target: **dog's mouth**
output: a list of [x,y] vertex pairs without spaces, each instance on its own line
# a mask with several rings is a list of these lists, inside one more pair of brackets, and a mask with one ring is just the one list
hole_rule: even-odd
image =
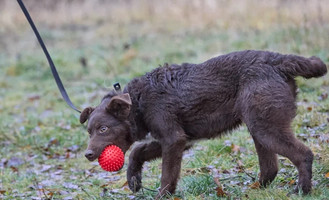
[[94,161],[99,158],[99,157],[103,151],[103,148],[101,151],[97,150],[96,151],[88,149],[85,151],[85,156],[90,162]]
[[94,161],[99,158],[101,154],[102,154],[106,147],[113,145],[114,145],[120,148],[124,155],[125,155],[126,151],[128,151],[129,147],[128,149],[124,148],[121,147],[121,146],[111,143],[107,145],[104,148],[100,149],[93,150],[89,149],[87,149],[85,153],[85,157],[91,162]]
[[97,157],[93,158],[88,158],[87,157],[88,161],[92,162],[96,160],[97,159],[99,158]]
[[85,154],[85,157],[91,162],[97,160],[95,159],[99,159],[98,158],[100,155],[101,154],[97,155],[88,155],[87,153],[88,149]]

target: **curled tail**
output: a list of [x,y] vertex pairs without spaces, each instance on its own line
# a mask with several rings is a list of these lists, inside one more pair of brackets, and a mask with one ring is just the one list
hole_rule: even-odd
[[282,59],[282,63],[279,66],[279,70],[285,74],[285,75],[292,76],[301,76],[307,78],[318,77],[322,76],[327,73],[327,67],[323,61],[320,58],[313,56],[309,58],[293,55],[287,55]]

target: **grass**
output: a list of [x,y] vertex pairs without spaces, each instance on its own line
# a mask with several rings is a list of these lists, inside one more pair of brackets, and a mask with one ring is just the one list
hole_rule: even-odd
[[[223,1],[215,5],[212,12],[199,11],[193,2],[190,10],[184,11],[185,1],[175,4],[170,3],[152,2],[144,0],[140,5],[133,4],[104,4],[114,11],[106,15],[106,9],[96,3],[94,9],[88,10],[88,6],[82,4],[81,11],[73,12],[72,16],[60,15],[57,22],[56,14],[60,13],[59,9],[51,9],[50,15],[42,11],[48,7],[39,7],[40,14],[36,14],[37,9],[33,9],[32,13],[53,58],[66,88],[73,102],[81,109],[85,107],[98,104],[102,96],[118,81],[123,85],[136,76],[141,75],[163,63],[201,62],[216,55],[244,49],[259,49],[298,54],[306,56],[317,55],[329,64],[329,23],[320,19],[326,18],[329,9],[326,4],[321,5],[322,15],[317,13],[317,1],[305,1],[311,11],[307,13],[300,12],[300,5],[282,5],[277,1],[266,4],[251,0],[247,4],[239,2],[236,7],[231,1]],[[55,84],[46,61],[31,31],[15,6],[6,0],[8,11],[1,10],[3,14],[0,41],[1,46],[0,57],[0,142],[1,147],[0,172],[0,199],[131,199],[152,199],[160,184],[161,164],[160,160],[146,163],[144,167],[143,183],[145,190],[133,195],[126,186],[126,165],[118,173],[107,173],[101,170],[97,163],[89,163],[83,156],[88,139],[85,127],[79,124],[79,115],[70,109],[63,101]],[[195,199],[325,199],[329,196],[329,179],[325,177],[329,170],[329,159],[328,138],[329,100],[326,96],[329,88],[329,74],[321,78],[308,80],[297,78],[299,90],[298,99],[298,111],[292,127],[298,138],[306,143],[313,151],[315,155],[313,174],[314,189],[311,195],[289,194],[296,185],[297,171],[287,159],[280,157],[280,172],[269,188],[261,189],[250,187],[256,182],[259,172],[258,161],[253,142],[244,126],[233,132],[218,139],[198,142],[194,148],[185,154],[176,195],[168,198]],[[131,12],[126,15],[120,13],[129,8]],[[87,20],[82,20],[84,12],[88,13]],[[154,7],[162,16],[150,11]],[[82,57],[87,61],[87,66],[81,63]],[[122,18],[115,18],[114,13],[119,13]],[[252,7],[255,12],[247,12]],[[78,9],[72,5],[70,9]],[[237,10],[242,11],[235,15]]]

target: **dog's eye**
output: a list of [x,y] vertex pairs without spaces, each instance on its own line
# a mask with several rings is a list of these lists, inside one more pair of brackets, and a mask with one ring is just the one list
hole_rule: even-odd
[[107,131],[108,127],[104,126],[101,126],[101,128],[99,130],[100,133],[103,133]]

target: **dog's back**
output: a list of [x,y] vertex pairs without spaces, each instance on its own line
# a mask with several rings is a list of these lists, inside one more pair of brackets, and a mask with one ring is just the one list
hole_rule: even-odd
[[[154,119],[153,114],[169,115],[182,126],[186,133],[191,138],[210,138],[216,136],[221,133],[232,129],[239,125],[243,119],[244,105],[249,103],[248,99],[255,96],[264,104],[264,110],[269,109],[274,106],[285,106],[283,101],[288,100],[294,102],[295,96],[295,89],[294,76],[303,76],[307,78],[320,76],[326,73],[326,65],[319,59],[315,57],[308,58],[292,55],[284,55],[276,53],[263,51],[248,51],[236,52],[213,58],[201,64],[164,65],[143,76],[132,81],[128,86],[128,90],[132,92],[137,91],[142,98],[139,104],[144,113],[145,121]],[[290,105],[291,109],[291,116],[295,116],[295,105]],[[272,98],[275,92],[286,95],[284,96],[280,95],[274,99]],[[276,100],[264,102],[264,98]]]

